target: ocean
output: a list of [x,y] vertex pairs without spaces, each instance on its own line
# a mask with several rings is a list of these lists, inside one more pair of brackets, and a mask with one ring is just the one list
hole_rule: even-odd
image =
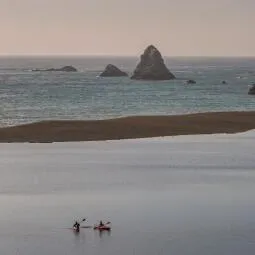
[[[134,81],[127,77],[117,78],[100,78],[99,75],[109,63],[114,64],[131,75],[140,58],[133,57],[0,57],[0,126],[16,125],[44,120],[59,119],[71,120],[104,119],[134,115],[167,115],[214,111],[243,111],[255,109],[255,98],[247,94],[250,85],[255,82],[255,58],[208,58],[182,57],[164,58],[168,68],[176,75],[177,79],[172,81],[149,82],[145,81]],[[78,69],[78,73],[31,72],[31,69],[40,68],[58,68],[66,65],[72,65]],[[184,82],[189,79],[194,79],[198,83],[189,85]],[[221,84],[224,79],[228,84]]]

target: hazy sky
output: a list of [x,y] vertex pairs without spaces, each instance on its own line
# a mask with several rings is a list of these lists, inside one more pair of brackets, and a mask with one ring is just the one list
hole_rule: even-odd
[[254,29],[255,19],[255,0],[119,0],[0,0],[0,54],[68,54],[99,55],[136,55],[141,53],[147,45],[153,44],[159,48],[163,55],[174,56],[255,56],[255,33]]

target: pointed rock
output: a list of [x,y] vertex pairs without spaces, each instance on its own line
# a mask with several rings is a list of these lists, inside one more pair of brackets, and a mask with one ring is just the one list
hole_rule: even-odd
[[175,79],[175,76],[168,70],[160,53],[157,48],[152,45],[151,45],[146,48],[146,49],[141,57],[140,63],[137,66],[131,79],[142,80],[168,80]]
[[107,65],[105,69],[100,75],[102,77],[117,77],[128,76],[128,74],[122,71],[118,68],[115,66],[111,64]]

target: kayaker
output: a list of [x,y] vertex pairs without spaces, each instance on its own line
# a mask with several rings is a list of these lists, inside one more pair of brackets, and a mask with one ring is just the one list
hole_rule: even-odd
[[102,221],[100,221],[99,226],[99,227],[103,227],[104,225]]
[[78,232],[80,228],[80,223],[76,221],[75,222],[73,226],[73,228],[77,230]]

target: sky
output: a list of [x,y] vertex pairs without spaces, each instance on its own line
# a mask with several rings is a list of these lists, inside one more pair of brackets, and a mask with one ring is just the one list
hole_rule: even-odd
[[152,44],[159,48],[162,54],[166,56],[255,56],[255,34],[254,30],[255,18],[255,0],[0,0],[0,55],[104,55],[133,56],[141,54],[145,47]]

